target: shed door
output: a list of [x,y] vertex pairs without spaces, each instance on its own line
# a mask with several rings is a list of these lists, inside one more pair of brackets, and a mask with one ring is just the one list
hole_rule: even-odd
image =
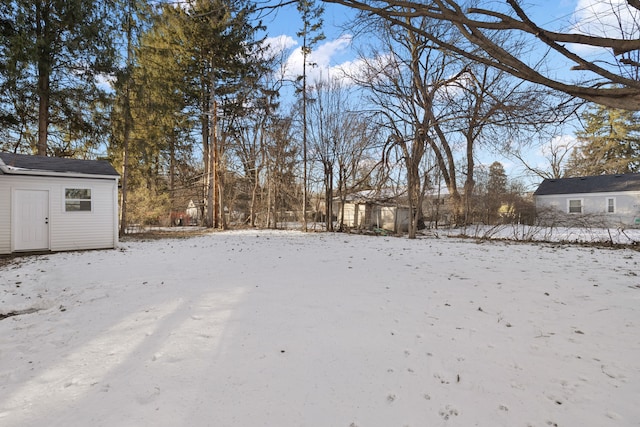
[[46,190],[16,190],[14,194],[13,206],[14,210],[14,226],[13,230],[15,251],[44,250],[49,250],[49,192]]

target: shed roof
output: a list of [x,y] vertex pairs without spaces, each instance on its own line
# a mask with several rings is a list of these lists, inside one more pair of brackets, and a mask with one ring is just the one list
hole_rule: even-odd
[[53,173],[57,175],[74,174],[114,177],[119,177],[118,173],[108,161],[102,160],[88,160],[52,157],[30,155],[16,154],[5,152],[0,152],[0,171],[9,174],[36,174],[44,172]]
[[534,195],[556,195],[563,194],[613,192],[640,191],[640,173],[630,174],[604,175],[556,179],[545,179],[534,193]]
[[[395,205],[398,200],[406,196],[406,190],[398,190],[387,188],[380,189],[363,190],[345,195],[345,201],[350,203],[371,204],[391,204]],[[339,196],[333,199],[339,200]]]

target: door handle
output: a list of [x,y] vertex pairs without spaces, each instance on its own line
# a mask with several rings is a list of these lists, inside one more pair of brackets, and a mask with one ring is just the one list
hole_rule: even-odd
[[49,223],[49,219],[47,216],[45,219],[45,224],[48,224]]

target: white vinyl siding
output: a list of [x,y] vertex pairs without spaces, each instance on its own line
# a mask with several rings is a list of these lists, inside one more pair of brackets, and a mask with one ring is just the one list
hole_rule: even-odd
[[[113,196],[114,181],[102,180],[90,180],[79,179],[73,181],[72,188],[86,189],[91,188],[91,211],[74,211],[70,212],[66,210],[66,199],[59,198],[59,206],[53,206],[51,210],[60,213],[55,225],[52,229],[52,235],[51,250],[58,250],[94,249],[108,247],[114,247],[113,227],[118,227],[114,225]],[[68,184],[61,190],[62,196],[66,193],[63,189],[72,187]]]
[[[600,215],[599,221],[603,221],[610,226],[616,227],[621,225],[625,225],[638,227],[640,223],[637,219],[640,219],[640,192],[636,191],[630,191],[626,192],[553,195],[549,195],[535,196],[535,201],[537,212],[542,213],[549,209],[558,211],[558,213],[572,216],[581,215],[590,215],[594,217]],[[582,210],[581,214],[569,213],[569,200],[578,200],[579,198],[582,202]],[[613,199],[613,204],[614,212],[609,212],[610,203],[609,199]]]
[[[0,218],[4,218],[0,223],[0,254],[10,253],[14,250],[12,246],[11,215],[12,191],[16,189],[31,189],[48,190],[50,197],[50,210],[49,214],[50,232],[50,251],[57,251],[111,248],[116,247],[118,242],[118,232],[117,179],[103,179],[46,177],[0,174]],[[80,189],[91,189],[91,211],[66,212],[65,189],[69,188]]]
[[0,173],[0,218],[3,220],[0,220],[0,254],[6,254],[11,252],[11,226],[12,222],[11,211],[11,188],[6,175]]

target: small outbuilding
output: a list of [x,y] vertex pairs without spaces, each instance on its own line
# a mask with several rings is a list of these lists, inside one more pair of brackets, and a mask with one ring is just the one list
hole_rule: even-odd
[[409,207],[401,205],[396,201],[397,197],[372,190],[366,190],[354,194],[348,195],[343,206],[339,198],[334,200],[334,215],[347,227],[351,229],[369,230],[374,229],[383,229],[395,233],[400,233],[407,232],[410,219],[410,211]]
[[604,175],[556,179],[545,179],[534,193],[537,216],[540,223],[545,224],[554,221],[572,219],[577,223],[608,227],[615,226],[640,227],[640,173],[630,174]]
[[100,160],[85,160],[25,155],[0,152],[0,254],[35,251],[58,251],[115,248],[118,243],[118,185],[119,175],[109,162]]
[[200,223],[202,218],[202,213],[204,209],[202,209],[202,202],[199,207],[195,204],[197,203],[192,200],[190,200],[188,205],[186,209],[186,214],[188,218],[189,225],[196,225]]

